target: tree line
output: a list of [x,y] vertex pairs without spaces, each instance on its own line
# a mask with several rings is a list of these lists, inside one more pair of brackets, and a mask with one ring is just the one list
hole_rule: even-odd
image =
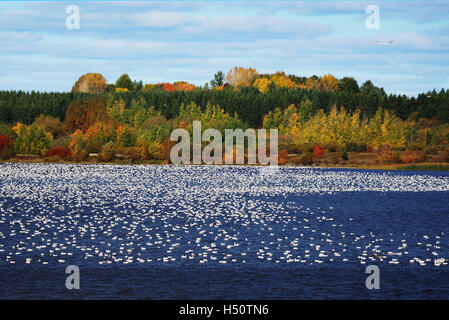
[[115,101],[123,100],[129,106],[133,100],[139,101],[143,100],[147,108],[153,107],[168,119],[178,116],[181,104],[187,105],[193,102],[205,110],[207,104],[218,105],[227,113],[236,114],[251,127],[257,128],[261,126],[265,114],[278,108],[285,109],[292,104],[298,105],[303,101],[308,100],[312,101],[312,115],[321,110],[328,114],[334,106],[344,106],[347,111],[352,112],[359,110],[361,118],[372,118],[380,107],[404,120],[410,117],[419,118],[435,119],[443,123],[449,123],[449,90],[434,91],[420,94],[416,97],[410,97],[403,95],[388,94],[370,83],[366,83],[358,89],[347,89],[340,83],[341,88],[330,91],[297,87],[293,88],[270,86],[264,94],[256,86],[244,86],[237,88],[231,86],[218,90],[205,87],[197,87],[188,91],[177,90],[169,91],[157,87],[147,90],[142,89],[129,91],[121,91],[111,90],[96,94],[77,92],[56,93],[13,91],[0,91],[0,122],[30,124],[41,114],[58,118],[64,122],[68,105],[75,101],[85,99],[93,95],[105,97],[109,105],[113,105]]

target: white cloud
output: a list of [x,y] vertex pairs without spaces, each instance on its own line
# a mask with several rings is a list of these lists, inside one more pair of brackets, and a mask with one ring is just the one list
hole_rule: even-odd
[[154,10],[149,12],[134,14],[132,18],[137,24],[138,26],[160,28],[166,28],[183,26],[187,23],[192,22],[195,20],[192,16],[179,12]]

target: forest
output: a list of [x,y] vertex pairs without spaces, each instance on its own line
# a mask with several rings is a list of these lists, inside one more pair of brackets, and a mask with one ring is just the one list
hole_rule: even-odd
[[0,158],[8,159],[34,155],[52,161],[111,161],[119,159],[132,162],[147,161],[169,162],[169,152],[174,143],[169,140],[170,132],[178,127],[190,130],[194,120],[202,120],[202,129],[215,128],[219,130],[255,128],[279,129],[280,163],[330,165],[344,165],[425,162],[449,162],[449,90],[433,91],[420,94],[416,97],[388,94],[369,80],[360,85],[351,76],[338,79],[331,75],[304,77],[284,73],[262,74],[251,68],[234,67],[226,75],[221,71],[217,72],[211,81],[202,86],[196,86],[187,82],[144,84],[124,74],[114,83],[108,83],[100,73],[89,73],[80,77],[73,86],[71,92],[48,92],[0,91]]

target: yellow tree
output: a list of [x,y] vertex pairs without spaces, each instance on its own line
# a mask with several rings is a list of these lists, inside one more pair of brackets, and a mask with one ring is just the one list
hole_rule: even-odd
[[319,84],[318,80],[317,80],[313,78],[309,78],[306,80],[305,87],[304,85],[300,86],[303,88],[310,89],[317,89],[319,88]]
[[265,78],[260,78],[258,79],[254,82],[254,86],[258,88],[260,92],[265,93],[268,91],[269,87],[269,85],[273,82],[267,78],[263,77]]
[[285,75],[279,74],[275,74],[271,79],[276,85],[278,87],[292,88],[296,87],[296,84]]
[[329,91],[337,90],[338,86],[338,81],[335,77],[330,74],[327,74],[322,77],[320,81],[320,87],[322,90]]

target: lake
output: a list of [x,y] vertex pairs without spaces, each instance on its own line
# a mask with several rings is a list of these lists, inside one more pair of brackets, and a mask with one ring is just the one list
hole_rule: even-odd
[[[2,163],[0,169],[0,298],[39,299],[415,299],[449,299],[449,173],[309,168],[268,168],[244,166],[192,166],[23,164]],[[80,271],[80,290],[68,290],[65,285],[68,265],[77,265]],[[368,290],[365,285],[368,265],[379,266],[380,289]]]

